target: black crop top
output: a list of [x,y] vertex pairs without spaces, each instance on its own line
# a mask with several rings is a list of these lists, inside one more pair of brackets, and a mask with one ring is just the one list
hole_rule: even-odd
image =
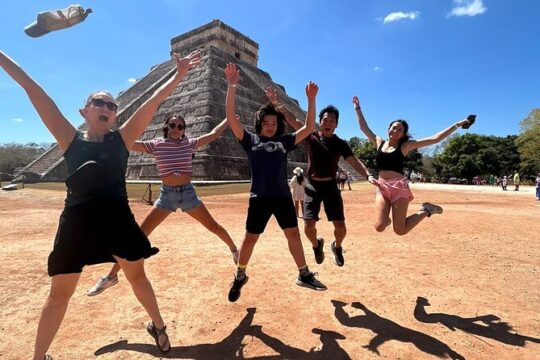
[[388,170],[404,174],[404,165],[405,157],[401,150],[401,143],[393,152],[383,152],[382,148],[385,142],[384,140],[379,147],[377,151],[375,159],[379,170]]

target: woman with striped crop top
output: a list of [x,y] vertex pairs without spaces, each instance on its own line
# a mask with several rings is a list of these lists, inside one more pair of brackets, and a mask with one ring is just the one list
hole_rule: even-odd
[[408,185],[409,181],[404,175],[404,161],[409,152],[419,148],[435,144],[446,138],[460,127],[467,124],[466,129],[474,122],[466,119],[462,120],[430,137],[416,141],[412,140],[408,132],[409,126],[405,120],[396,120],[391,122],[388,129],[388,139],[386,140],[374,134],[368,126],[360,107],[358,97],[354,96],[352,100],[361,130],[377,148],[376,162],[379,169],[378,188],[375,202],[376,216],[374,227],[379,232],[383,232],[392,222],[389,215],[392,209],[393,226],[394,232],[398,235],[405,235],[423,220],[433,214],[442,214],[443,209],[439,206],[427,202],[422,203],[419,211],[407,217],[408,206],[413,197]]
[[[238,249],[226,230],[216,222],[196,193],[195,189],[191,183],[192,171],[192,160],[193,150],[200,148],[218,138],[228,125],[226,118],[210,132],[197,138],[187,138],[185,134],[186,122],[181,116],[174,114],[166,117],[163,129],[163,137],[147,141],[136,141],[131,150],[152,154],[155,158],[162,182],[159,197],[141,223],[141,228],[147,236],[172,213],[180,209],[188,214],[225,242],[231,251],[234,262],[238,263]],[[97,295],[118,282],[117,272],[121,269],[115,264],[107,276],[103,276],[94,287],[87,292],[89,296]]]

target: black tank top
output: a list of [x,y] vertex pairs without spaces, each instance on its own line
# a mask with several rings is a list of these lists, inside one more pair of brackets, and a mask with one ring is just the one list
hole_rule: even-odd
[[375,159],[379,170],[387,170],[397,172],[404,175],[404,165],[405,157],[401,150],[401,142],[399,145],[394,151],[388,153],[381,150],[385,142],[384,140],[379,147],[377,151]]
[[91,142],[84,140],[84,136],[82,132],[78,131],[69,147],[64,154],[64,158],[66,162],[68,175],[70,175],[81,165],[85,162],[90,160],[94,160],[100,163],[105,169],[105,179],[103,179],[103,185],[99,190],[99,192],[82,196],[74,193],[68,188],[65,204],[66,207],[77,205],[91,200],[107,198],[124,198],[127,202],[127,194],[125,177],[129,152],[126,148],[120,134],[117,130],[105,135],[103,142]]

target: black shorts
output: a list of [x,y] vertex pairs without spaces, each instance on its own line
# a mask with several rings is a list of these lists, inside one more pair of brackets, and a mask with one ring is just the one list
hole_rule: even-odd
[[149,240],[137,224],[126,199],[121,198],[89,202],[65,208],[61,214],[53,250],[48,257],[48,272],[49,276],[61,274],[80,273],[85,265],[89,265],[110,262],[116,262],[113,255],[131,261],[147,258],[157,253],[159,249],[151,247]]
[[248,213],[246,223],[246,231],[252,234],[262,234],[271,216],[274,215],[281,229],[284,229],[298,227],[298,223],[293,201],[292,197],[284,198],[266,198],[250,197],[249,202]]
[[321,203],[322,201],[327,217],[328,221],[345,221],[343,203],[340,190],[339,190],[335,181],[321,181],[309,180],[305,187],[304,210],[304,220],[320,220],[319,215]]

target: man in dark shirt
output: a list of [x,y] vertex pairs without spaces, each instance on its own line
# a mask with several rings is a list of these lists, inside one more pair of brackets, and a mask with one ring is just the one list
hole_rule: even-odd
[[[346,235],[346,229],[342,198],[335,179],[340,157],[342,157],[360,174],[367,177],[370,183],[374,184],[371,175],[365,165],[355,157],[348,143],[334,134],[338,124],[339,112],[337,108],[331,105],[321,110],[319,117],[320,128],[312,133],[308,138],[308,183],[305,190],[304,212],[305,234],[312,243],[316,261],[320,265],[324,260],[324,239],[317,236],[316,223],[319,219],[321,201],[324,206],[328,221],[333,222],[335,241],[332,242],[331,247],[336,265],[343,266],[344,262],[342,243]],[[266,92],[270,100],[275,100],[280,111],[284,113],[288,124],[296,130],[303,125],[293,114],[277,101],[277,95]]]

